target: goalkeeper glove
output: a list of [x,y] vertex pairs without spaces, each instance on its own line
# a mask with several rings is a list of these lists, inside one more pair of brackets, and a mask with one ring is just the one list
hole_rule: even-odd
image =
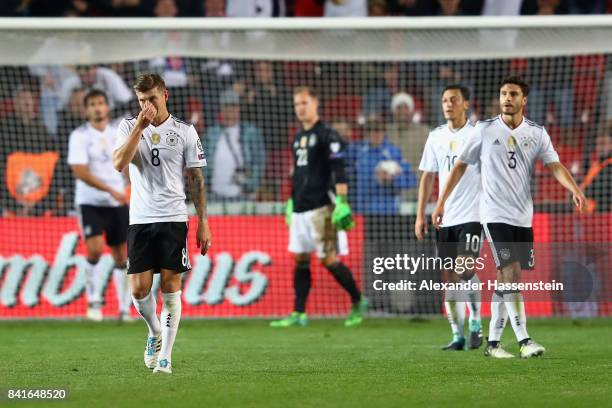
[[285,208],[285,221],[288,227],[292,226],[291,225],[292,216],[293,212],[293,200],[291,197],[287,202]]
[[355,227],[355,223],[352,214],[351,209],[348,203],[345,198],[340,196],[336,196],[335,207],[332,214],[332,222],[335,227],[339,230],[349,230]]

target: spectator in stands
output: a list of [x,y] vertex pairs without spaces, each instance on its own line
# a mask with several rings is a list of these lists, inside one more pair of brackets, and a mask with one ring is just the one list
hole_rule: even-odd
[[158,17],[169,18],[178,16],[179,11],[175,0],[156,0],[155,5],[153,9],[153,16]]
[[368,16],[371,17],[383,17],[387,15],[387,4],[385,0],[369,0],[368,3]]
[[207,17],[226,17],[225,4],[225,0],[204,0],[204,15]]
[[596,139],[595,151],[588,171],[580,185],[589,201],[588,208],[591,212],[610,212],[612,197],[612,122],[609,122],[605,128],[600,131]]
[[[546,126],[557,125],[566,130],[570,129],[574,122],[575,116],[574,105],[573,74],[573,59],[569,57],[547,57],[545,58],[536,58],[528,60],[527,77],[531,85],[528,110],[529,119]],[[549,111],[549,106],[552,106],[552,111]]]
[[612,57],[608,55],[607,64],[607,69],[604,75],[605,78],[603,86],[603,100],[606,107],[605,114],[604,112],[606,122],[612,123]]
[[400,16],[420,16],[435,15],[435,1],[429,0],[388,0],[387,5],[389,14]]
[[208,125],[216,122],[219,109],[219,97],[222,90],[232,87],[234,83],[240,80],[240,72],[237,63],[227,61],[210,59],[202,61],[196,68],[199,71],[195,74],[203,84],[212,84],[212,86],[203,86],[202,89],[204,124]]
[[211,185],[212,199],[228,200],[254,199],[260,183],[264,169],[266,159],[264,146],[260,132],[256,127],[245,122],[241,121],[240,96],[231,89],[223,92],[220,97],[219,124],[207,128],[205,144],[209,162],[207,169],[209,173],[207,177]]
[[403,160],[399,148],[392,144],[385,135],[385,127],[384,122],[381,118],[373,117],[366,125],[366,140],[349,145],[347,152],[348,169],[352,169],[354,191],[352,195],[355,211],[367,215],[384,215],[399,214],[400,206],[400,194],[403,189],[408,189],[416,187],[416,178],[409,163]]
[[111,116],[120,116],[115,113],[126,108],[133,97],[133,93],[128,87],[122,78],[116,72],[109,68],[98,66],[82,66],[77,68],[78,77],[72,77],[64,87],[69,92],[76,88],[83,88],[88,90],[93,89],[98,89],[106,93],[111,110],[116,112]]
[[607,7],[606,0],[566,0],[567,4],[568,14],[605,14]]
[[[393,95],[401,91],[402,87],[400,77],[400,65],[397,63],[386,63],[382,65],[382,79],[379,84],[374,85],[367,90],[363,99],[363,114],[366,119],[370,116],[386,116],[389,111],[389,102]],[[374,73],[375,78],[380,77]]]
[[76,72],[71,68],[60,66],[32,66],[29,68],[31,74],[39,78],[40,88],[40,113],[47,132],[53,135],[57,135],[59,126],[58,117],[58,112],[63,109],[68,102],[70,95],[70,91],[71,83],[78,79]]
[[[391,101],[391,108],[393,116],[392,122],[387,127],[387,133],[391,142],[400,148],[403,157],[414,169],[418,168],[420,160],[429,132],[429,128],[415,121],[415,103],[413,97],[409,94],[401,92],[394,95]],[[414,191],[409,194],[404,194],[405,198],[416,199],[416,192]]]
[[521,7],[521,15],[542,15],[569,14],[568,4],[569,5],[568,1],[564,0],[524,0]]
[[253,124],[262,131],[264,138],[263,142],[267,152],[286,148],[289,139],[288,134],[288,125],[293,115],[290,92],[283,86],[282,81],[275,80],[275,71],[273,63],[269,61],[258,61],[253,64],[254,81],[247,85],[245,92],[246,99],[244,108],[246,120]]
[[72,92],[67,103],[62,111],[58,112],[58,121],[59,125],[58,130],[58,139],[67,141],[72,130],[83,124],[86,120],[85,108],[83,102],[86,93],[84,89],[80,88],[76,88]]
[[461,8],[460,0],[438,0],[439,10],[438,14],[441,16],[459,16],[464,14]]
[[286,15],[285,2],[284,0],[226,0],[226,13],[227,17],[237,17],[250,18],[261,17],[265,18],[276,17],[283,17]]
[[484,5],[482,9],[482,16],[518,16],[520,13],[523,0],[484,0]]
[[3,147],[0,152],[0,172],[4,177],[0,194],[0,202],[2,206],[3,216],[28,216],[41,215],[46,213],[61,214],[64,210],[64,190],[61,184],[61,176],[67,172],[61,170],[65,167],[61,158],[58,143],[48,135],[45,128],[38,118],[37,96],[31,88],[21,85],[15,91],[13,97],[14,113],[0,121],[0,132],[3,142]]
[[368,17],[368,0],[327,0],[324,9],[324,17]]
[[[298,17],[321,17],[323,16],[325,0],[294,0],[293,9],[293,16]],[[292,4],[288,4],[289,6]]]
[[335,118],[331,121],[331,126],[338,134],[343,141],[348,144],[353,141],[353,130],[351,125],[348,120],[339,117]]

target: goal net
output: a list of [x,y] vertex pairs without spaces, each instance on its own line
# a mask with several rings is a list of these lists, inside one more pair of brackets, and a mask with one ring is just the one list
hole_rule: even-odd
[[[560,158],[591,199],[588,214],[577,215],[568,194],[543,165],[537,164],[533,177],[536,271],[524,279],[565,283],[564,290],[536,292],[526,306],[531,315],[597,316],[610,314],[609,300],[612,295],[610,204],[612,122],[612,19],[605,17],[542,18],[464,18],[307,20],[293,19],[266,21],[219,19],[0,20],[0,172],[2,179],[0,201],[0,318],[77,318],[85,315],[85,248],[74,203],[74,178],[67,163],[68,135],[86,121],[83,97],[90,88],[106,91],[114,120],[140,111],[130,87],[139,72],[160,72],[169,90],[169,112],[195,126],[207,154],[206,174],[213,245],[207,257],[199,256],[191,223],[189,243],[192,270],[184,274],[183,315],[194,317],[274,317],[290,312],[293,305],[293,258],[287,251],[288,237],[283,205],[291,193],[292,143],[298,127],[293,111],[292,92],[295,87],[308,84],[319,92],[321,118],[336,130],[348,145],[349,198],[357,225],[348,234],[349,254],[341,258],[352,271],[371,305],[370,316],[437,314],[442,311],[442,290],[383,289],[383,283],[442,282],[439,269],[382,264],[384,259],[424,258],[435,255],[432,229],[425,241],[418,242],[414,236],[419,161],[429,131],[444,122],[440,99],[443,87],[458,83],[466,85],[472,94],[469,116],[472,122],[499,114],[498,83],[509,74],[523,75],[531,84],[526,117],[547,128]],[[311,290],[307,310],[311,316],[332,317],[345,315],[351,306],[348,297],[313,254]],[[112,278],[113,260],[107,251],[97,277],[106,317],[117,316],[116,290]],[[495,278],[495,268],[487,245],[482,281]],[[402,170],[384,180],[377,175],[398,168]],[[483,300],[489,302],[491,292],[485,285]]]

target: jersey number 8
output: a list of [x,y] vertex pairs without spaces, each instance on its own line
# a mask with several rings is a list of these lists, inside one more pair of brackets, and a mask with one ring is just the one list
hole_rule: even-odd
[[159,151],[157,148],[153,148],[151,151],[152,156],[151,157],[151,162],[153,165],[154,166],[159,166],[161,163],[159,156]]

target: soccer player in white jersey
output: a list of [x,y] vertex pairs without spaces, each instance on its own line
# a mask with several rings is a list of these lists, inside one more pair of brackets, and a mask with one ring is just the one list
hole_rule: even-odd
[[[439,186],[444,185],[454,163],[474,127],[468,120],[466,114],[469,108],[470,92],[465,86],[458,84],[448,86],[443,90],[441,104],[447,123],[436,128],[430,132],[423,153],[419,169],[423,172],[420,180],[415,233],[418,240],[424,239],[428,229],[425,211],[426,204],[433,191],[436,174],[439,178]],[[445,224],[436,232],[437,256],[444,260],[450,258],[454,261],[459,258],[478,257],[480,250],[481,229],[478,207],[474,205],[480,194],[480,167],[476,165],[469,166],[464,177],[446,203]],[[468,346],[471,350],[479,348],[482,343],[481,312],[481,295],[479,290],[464,292],[449,290],[445,292],[445,308],[453,337],[451,342],[441,349],[446,350],[465,350],[464,324],[467,305],[470,313],[469,324],[470,334]],[[444,270],[445,279],[450,282],[459,282],[463,279],[479,284],[478,276],[462,267],[456,270]]]
[[[113,156],[114,167],[121,172],[129,163],[129,173],[132,187],[131,194],[128,235],[128,276],[134,304],[148,326],[148,334],[144,356],[145,365],[156,373],[171,373],[171,355],[181,316],[181,273],[191,269],[187,245],[188,217],[183,173],[185,172],[198,218],[196,241],[204,256],[210,245],[211,234],[207,223],[205,183],[202,169],[206,164],[202,145],[194,126],[171,115],[167,109],[168,91],[162,78],[157,74],[143,74],[138,76],[133,87],[142,110],[137,117],[124,119],[119,126],[117,143]],[[156,312],[156,300],[151,291],[154,273],[159,273],[163,302],[161,313],[161,324]]]
[[[533,206],[530,188],[530,180],[536,159],[541,160],[559,183],[572,193],[574,203],[581,212],[586,206],[586,198],[566,168],[559,162],[559,158],[545,129],[524,117],[524,110],[528,100],[529,86],[521,77],[511,76],[503,80],[500,86],[499,99],[501,113],[498,117],[478,123],[475,132],[469,139],[453,168],[432,216],[433,225],[438,229],[445,216],[445,203],[470,165],[480,164],[482,185],[480,217],[498,269],[496,281],[506,283],[520,283],[522,269],[533,269],[534,261],[532,220],[533,216]],[[491,302],[491,317],[488,342],[484,355],[499,358],[510,358],[515,356],[503,349],[500,340],[506,321],[509,318],[520,347],[520,357],[525,358],[540,356],[545,352],[545,348],[531,339],[527,331],[525,310],[522,296],[519,291],[496,291]]]
[[118,302],[119,318],[124,321],[131,321],[129,314],[132,302],[128,287],[126,270],[128,213],[127,199],[125,194],[126,180],[122,174],[115,171],[112,164],[112,156],[116,135],[116,127],[111,125],[109,115],[110,109],[106,94],[99,90],[92,90],[83,98],[88,121],[71,133],[69,141],[68,162],[76,178],[75,202],[79,215],[81,227],[87,250],[87,276],[86,293],[88,304],[87,316],[90,320],[99,321],[103,320],[102,309],[102,288],[104,284],[100,275],[100,261],[104,248],[104,232],[115,264],[113,278]]

